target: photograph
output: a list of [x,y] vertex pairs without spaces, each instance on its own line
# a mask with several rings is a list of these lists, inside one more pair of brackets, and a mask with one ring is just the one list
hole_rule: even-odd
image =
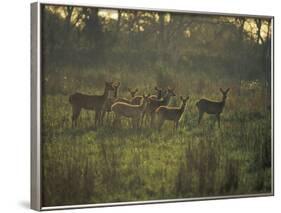
[[156,202],[260,196],[273,196],[273,45],[273,17],[268,16],[189,12],[180,11],[50,4],[39,4],[40,20],[40,142],[41,206],[48,207],[95,204],[111,204],[141,202]]

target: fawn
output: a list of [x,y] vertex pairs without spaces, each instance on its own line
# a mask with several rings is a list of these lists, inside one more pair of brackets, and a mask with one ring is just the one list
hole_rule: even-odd
[[198,125],[199,125],[204,113],[216,115],[216,117],[218,122],[218,126],[220,129],[220,115],[222,112],[224,108],[227,95],[230,89],[230,88],[224,91],[221,87],[220,89],[221,94],[222,92],[223,98],[222,96],[222,101],[218,102],[213,101],[205,99],[201,99],[196,103],[199,113]]
[[174,88],[172,89],[168,87],[166,94],[163,97],[163,99],[150,99],[149,103],[147,105],[146,109],[143,114],[141,119],[141,123],[143,123],[143,121],[145,114],[146,114],[150,115],[151,119],[151,124],[150,122],[151,127],[153,127],[155,115],[155,111],[158,107],[163,106],[169,105],[168,104],[169,102],[171,97],[176,96],[175,92],[173,91],[175,90]]
[[115,114],[115,119],[113,123],[114,124],[119,120],[121,116],[127,117],[132,119],[133,128],[138,128],[139,124],[139,121],[142,114],[146,107],[148,100],[149,102],[149,96],[151,95],[143,95],[143,97],[141,102],[139,105],[135,105],[122,102],[117,102],[112,105],[111,109]]
[[87,95],[79,93],[77,93],[70,95],[69,100],[70,103],[72,107],[72,127],[77,126],[77,120],[82,109],[90,110],[94,110],[95,112],[95,127],[97,127],[97,125],[101,120],[101,113],[104,107],[106,101],[108,97],[109,91],[114,91],[113,82],[105,82],[105,86],[104,93],[101,95]]
[[174,129],[177,129],[178,127],[179,121],[182,115],[185,110],[186,104],[189,97],[183,98],[181,95],[180,97],[182,103],[180,107],[176,107],[162,106],[158,107],[155,112],[156,112],[158,120],[158,129],[159,131],[166,120],[173,121],[174,123]]

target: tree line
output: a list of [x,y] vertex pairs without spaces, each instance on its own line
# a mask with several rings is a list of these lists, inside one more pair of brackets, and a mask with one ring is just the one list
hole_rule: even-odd
[[133,10],[122,9],[114,10],[92,7],[58,6],[46,5],[42,8],[43,12],[43,65],[50,72],[56,68],[67,66],[83,68],[92,67],[100,67],[113,70],[117,67],[124,67],[129,70],[137,72],[149,69],[159,70],[170,69],[176,71],[217,73],[234,77],[240,82],[244,79],[263,79],[266,85],[270,85],[271,55],[271,19],[256,17],[235,17],[215,15],[187,14],[168,12]]

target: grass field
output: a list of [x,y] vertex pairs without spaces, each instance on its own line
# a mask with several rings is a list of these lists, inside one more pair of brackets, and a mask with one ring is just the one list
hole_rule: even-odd
[[[68,101],[70,92],[64,92],[57,94],[47,91],[43,101],[42,149],[43,153],[43,206],[97,203],[147,200],[182,198],[190,198],[211,196],[253,194],[271,192],[271,111],[265,110],[264,91],[262,87],[256,88],[252,92],[244,89],[239,97],[231,87],[224,111],[221,116],[221,129],[218,128],[213,116],[205,115],[200,126],[197,125],[198,114],[195,104],[201,97],[207,97],[214,100],[221,100],[221,96],[217,82],[204,81],[200,80],[184,83],[185,79],[180,76],[174,82],[178,82],[176,90],[177,96],[170,103],[175,106],[180,104],[179,95],[187,95],[191,96],[181,120],[178,131],[174,131],[170,122],[165,123],[161,132],[157,131],[146,126],[140,129],[132,129],[128,120],[123,118],[121,128],[111,128],[112,116],[111,114],[104,126],[94,129],[94,113],[90,111],[82,111],[79,119],[77,128],[71,128],[71,107]],[[83,91],[90,94],[100,94],[103,90],[101,85],[99,89],[85,87]],[[65,91],[70,91],[67,82],[72,82],[68,78],[66,83],[63,84]],[[128,96],[125,89],[121,89],[120,96],[124,97]],[[148,92],[150,88],[143,88],[139,85],[140,90]],[[145,81],[153,88],[153,81]],[[121,87],[127,86],[126,81]],[[161,75],[156,81],[161,81]]]

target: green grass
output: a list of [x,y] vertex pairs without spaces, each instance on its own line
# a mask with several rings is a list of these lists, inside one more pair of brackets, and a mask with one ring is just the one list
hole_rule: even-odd
[[270,113],[260,111],[253,113],[251,104],[241,101],[239,107],[236,99],[244,97],[230,96],[221,120],[221,129],[217,128],[214,117],[206,114],[200,127],[197,126],[197,112],[195,106],[196,97],[191,98],[177,131],[173,131],[172,123],[166,122],[161,132],[146,127],[138,130],[131,129],[128,120],[122,119],[122,128],[112,129],[110,122],[97,129],[93,129],[94,114],[90,111],[82,111],[79,121],[79,126],[73,129],[70,122],[71,108],[68,102],[68,96],[58,95],[47,95],[43,102],[43,129],[42,133],[43,153],[43,206],[113,202],[181,198],[189,198],[194,197],[262,193],[271,191],[271,150]]

